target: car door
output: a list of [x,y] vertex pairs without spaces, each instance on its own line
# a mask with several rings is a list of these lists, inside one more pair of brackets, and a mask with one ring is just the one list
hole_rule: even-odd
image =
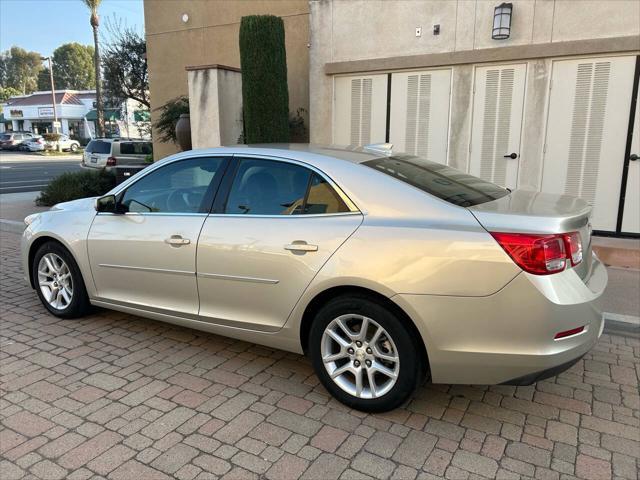
[[281,328],[305,289],[327,260],[358,227],[362,220],[362,215],[335,185],[321,173],[305,165],[294,161],[247,156],[233,159],[234,172],[229,172],[219,192],[214,211],[205,221],[198,244],[197,266],[201,319],[218,324],[263,331],[276,331]]
[[178,160],[154,169],[117,194],[118,207],[124,213],[97,213],[89,232],[88,250],[94,282],[100,300],[174,314],[196,315],[198,311],[198,295],[196,279],[196,249],[198,236],[212,204],[213,198],[228,162],[227,158],[219,155]]

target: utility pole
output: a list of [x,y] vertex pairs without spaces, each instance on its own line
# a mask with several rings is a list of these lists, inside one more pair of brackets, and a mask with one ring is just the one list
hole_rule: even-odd
[[50,75],[51,90],[52,100],[52,104],[54,116],[54,122],[53,126],[56,133],[60,133],[58,131],[58,121],[56,105],[55,96],[55,91],[53,75],[52,66],[52,62],[51,57],[41,57],[42,61],[48,60]]

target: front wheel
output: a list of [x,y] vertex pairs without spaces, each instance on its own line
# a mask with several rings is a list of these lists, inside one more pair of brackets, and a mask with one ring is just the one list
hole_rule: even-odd
[[365,296],[343,296],[332,300],[319,310],[313,322],[309,338],[309,352],[316,372],[325,388],[341,402],[352,408],[368,412],[383,412],[399,407],[410,397],[424,374],[425,370],[417,341],[402,320],[381,304]]
[[35,254],[32,269],[32,273],[38,296],[47,310],[56,316],[63,318],[74,318],[82,316],[89,312],[90,306],[86,290],[80,270],[72,256],[63,246],[56,242],[50,241],[41,246]]
[[79,148],[77,144],[71,144],[70,148],[71,152],[76,152],[78,149]]

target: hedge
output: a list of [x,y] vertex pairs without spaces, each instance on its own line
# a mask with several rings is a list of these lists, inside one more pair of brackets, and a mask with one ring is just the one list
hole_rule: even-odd
[[244,138],[247,143],[285,143],[289,141],[289,131],[288,108],[289,102],[288,91],[284,24],[281,18],[270,15],[244,16],[241,21],[239,38],[244,120]]
[[79,172],[66,172],[53,179],[44,189],[36,200],[36,204],[40,206],[52,206],[58,203],[69,201],[81,198],[99,196],[103,195],[113,188],[116,184],[116,179],[115,174],[101,170],[97,171],[84,170]]

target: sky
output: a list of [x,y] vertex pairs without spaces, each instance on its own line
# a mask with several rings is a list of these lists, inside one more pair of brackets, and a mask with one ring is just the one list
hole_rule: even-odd
[[[76,42],[93,46],[93,35],[89,20],[89,11],[81,0],[0,0],[0,51],[5,51],[15,44],[30,51],[36,51],[48,57],[60,44]],[[103,0],[99,12],[102,27],[109,18],[116,17],[123,20],[128,26],[133,27],[142,32],[144,27],[143,0]],[[107,35],[106,28],[101,28],[103,34]]]

